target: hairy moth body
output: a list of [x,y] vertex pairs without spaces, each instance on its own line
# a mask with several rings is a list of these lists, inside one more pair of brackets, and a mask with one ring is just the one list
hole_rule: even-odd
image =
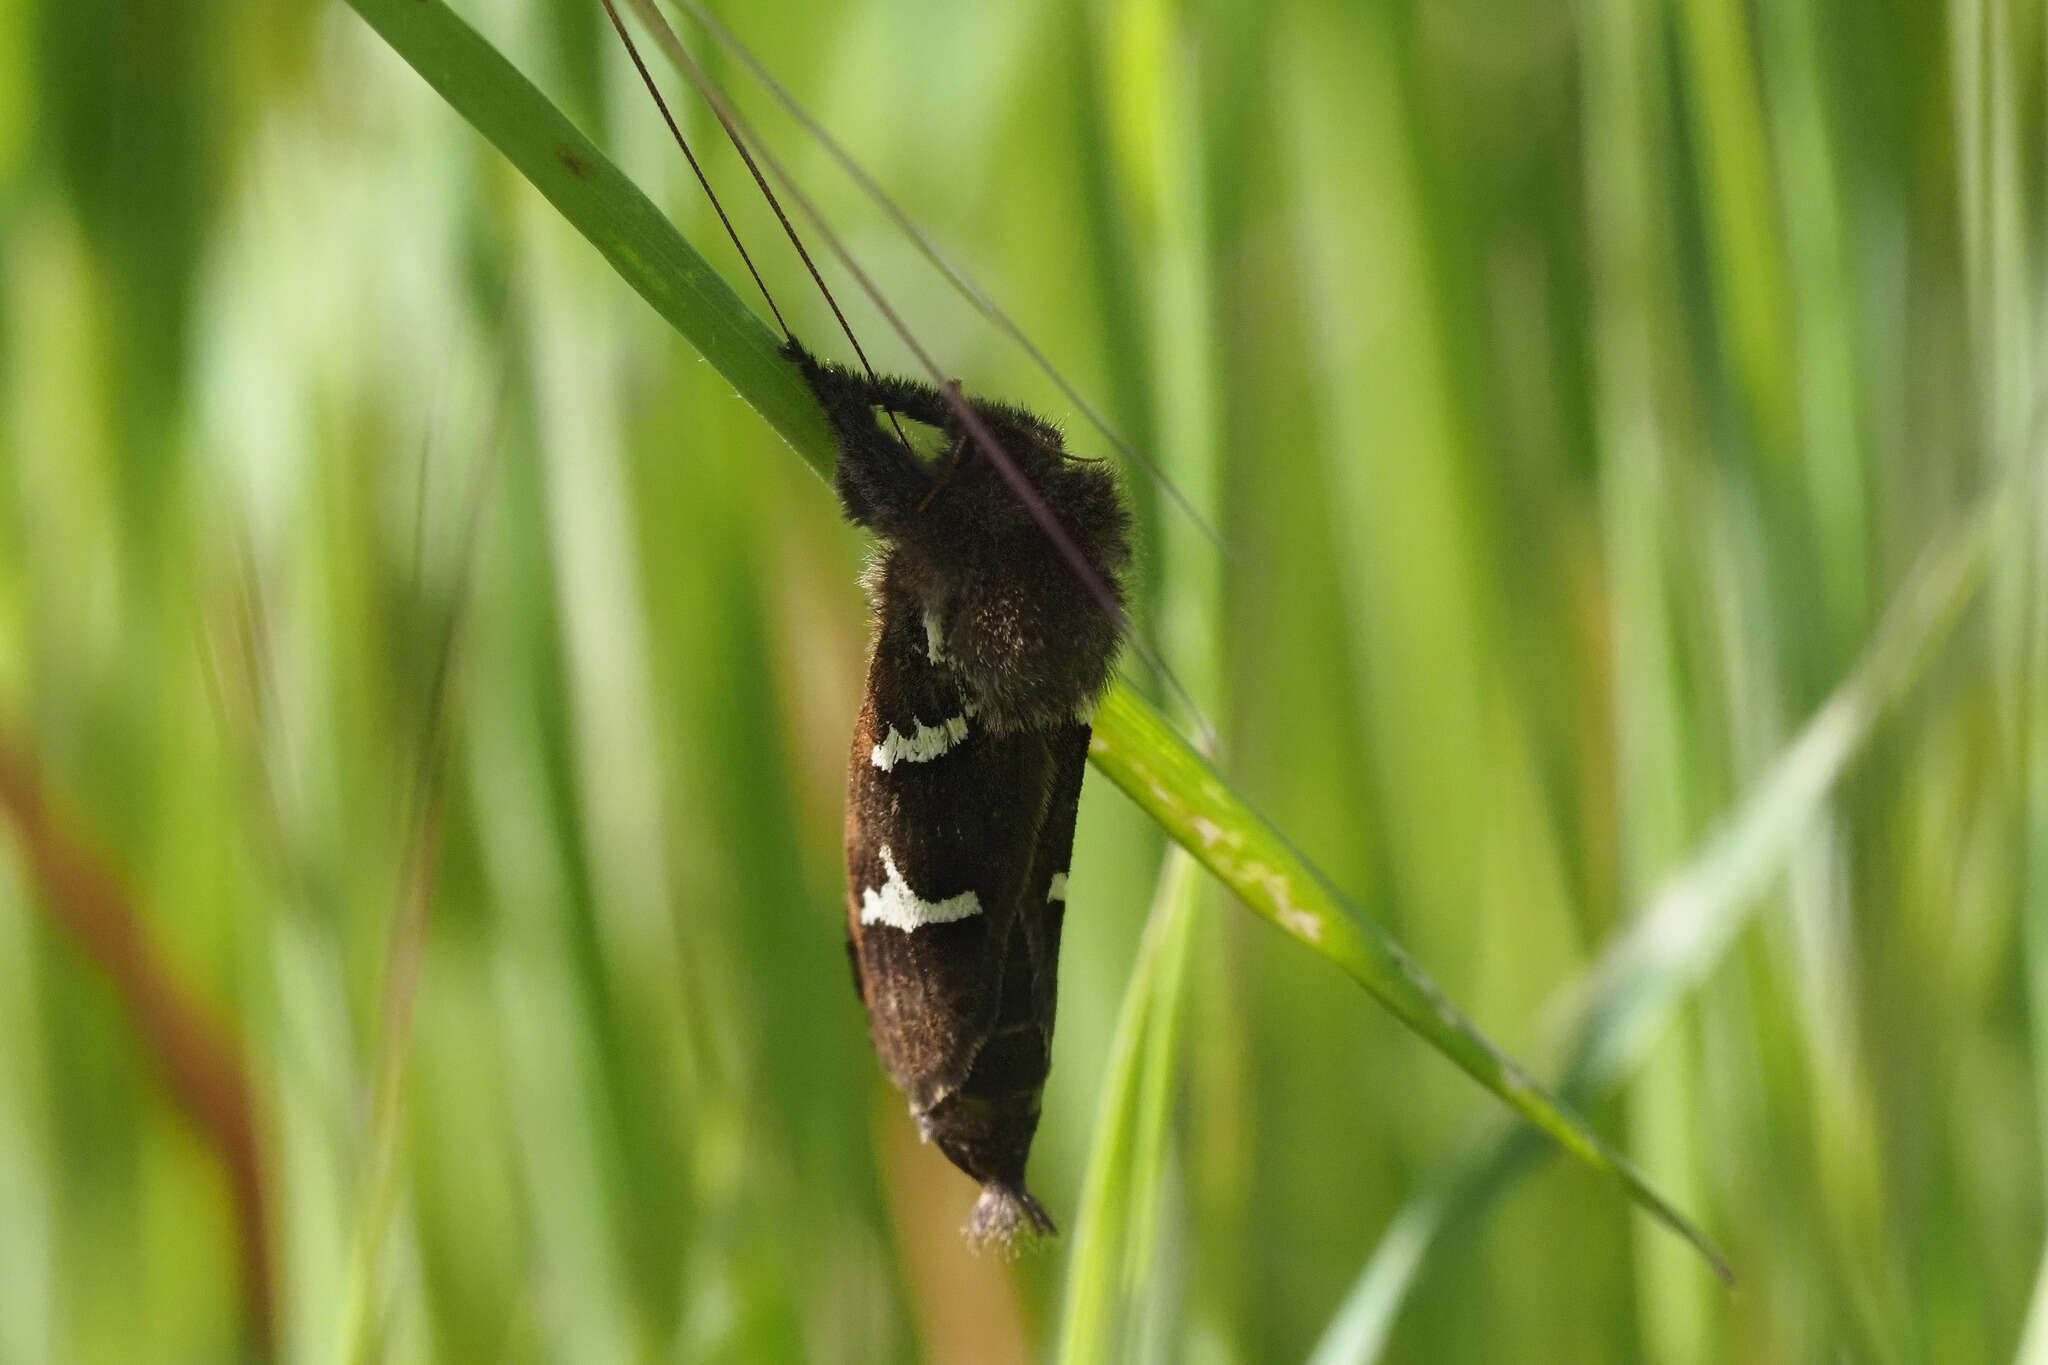
[[[793,341],[785,348],[825,407],[839,447],[834,481],[849,518],[877,533],[882,545],[868,579],[876,620],[867,683],[850,754],[846,821],[847,927],[857,980],[878,1055],[926,1137],[984,1188],[968,1227],[974,1238],[1004,1244],[1054,1229],[1023,1180],[1049,1066],[1068,866],[1095,702],[1107,684],[1119,641],[1116,624],[1064,557],[1076,551],[1121,603],[1119,577],[1128,560],[1128,516],[1109,472],[1067,456],[1056,429],[1023,409],[971,399],[972,410],[1058,522],[1072,544],[1059,548],[1041,530],[935,387],[898,379],[877,380],[816,360]],[[876,416],[879,409],[939,429],[944,454],[928,465]]]

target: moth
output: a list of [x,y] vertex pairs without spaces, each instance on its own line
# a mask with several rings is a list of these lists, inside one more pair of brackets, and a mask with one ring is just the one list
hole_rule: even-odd
[[[1095,705],[1108,683],[1120,641],[1119,622],[1068,561],[1076,552],[1120,609],[1129,554],[1130,514],[1106,465],[1069,456],[1058,429],[1027,410],[982,398],[965,400],[985,430],[973,434],[946,393],[916,380],[875,377],[816,359],[793,338],[783,347],[823,406],[838,446],[834,484],[847,518],[873,532],[881,544],[865,579],[874,613],[870,663],[850,754],[845,829],[848,948],[876,1052],[926,1138],[983,1187],[966,1229],[973,1240],[1003,1246],[1056,1231],[1024,1181],[1049,1066],[1069,863]],[[1070,543],[1057,545],[1017,496],[977,437],[990,437],[1042,500]],[[944,454],[927,461],[902,437],[900,418],[938,430]]]

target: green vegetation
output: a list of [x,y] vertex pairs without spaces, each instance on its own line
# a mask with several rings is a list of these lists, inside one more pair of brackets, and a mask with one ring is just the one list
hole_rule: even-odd
[[[1077,859],[1057,1062],[1033,1173],[1069,1240],[1016,1267],[970,1257],[955,1234],[971,1192],[914,1134],[871,1059],[839,949],[838,790],[861,663],[860,544],[776,434],[821,465],[816,413],[726,284],[745,280],[595,10],[568,0],[463,10],[594,142],[572,147],[460,58],[429,89],[347,9],[89,3],[0,13],[0,1035],[0,1360],[212,1359],[264,1350],[251,1246],[274,1283],[276,1355],[291,1360],[931,1359],[1980,1360],[2048,1354],[2042,1263],[2048,996],[2048,625],[2035,369],[2044,141],[2041,15],[2009,4],[1391,4],[752,7],[726,16],[1223,531],[1227,559],[1143,479],[1144,617],[1224,737],[1219,769],[1291,842],[1249,822],[1128,690],[1106,707]],[[713,47],[698,45],[932,349],[973,387],[1070,410]],[[1384,925],[1508,1053],[1534,1063],[1730,1254],[1739,1289],[1529,1129],[1371,1004],[1313,945],[1485,1080],[1530,1103],[1410,980],[1370,927]],[[783,307],[815,343],[832,328],[701,108],[676,99]],[[1162,823],[1283,930],[1269,933],[1161,841]],[[360,0],[399,50],[439,9]],[[913,368],[876,315],[841,291],[878,364]],[[683,231],[645,219],[614,158]]]

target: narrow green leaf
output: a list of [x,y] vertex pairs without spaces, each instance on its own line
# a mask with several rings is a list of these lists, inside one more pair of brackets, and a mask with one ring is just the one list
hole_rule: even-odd
[[1096,716],[1091,760],[1256,913],[1350,975],[1409,1027],[1585,1163],[1615,1175],[1638,1203],[1700,1250],[1724,1277],[1729,1269],[1711,1242],[1577,1115],[1505,1057],[1385,932],[1352,914],[1342,897],[1279,833],[1226,786],[1220,777],[1142,701],[1121,688],[1107,698]]
[[1073,1251],[1067,1266],[1059,1360],[1070,1365],[1121,1358],[1118,1309],[1147,1259],[1137,1249],[1154,1222],[1161,1180],[1167,1089],[1177,1048],[1180,988],[1198,910],[1193,861],[1179,852],[1169,854],[1123,1000],[1102,1085],[1093,1146],[1075,1220]]
[[[353,7],[461,116],[482,132],[651,305],[722,374],[815,471],[829,473],[834,455],[822,415],[793,368],[779,358],[775,336],[632,183],[509,62],[440,0],[349,0]],[[1341,896],[1280,834],[1242,802],[1153,708],[1123,686],[1116,687],[1096,714],[1093,763],[1259,914],[1352,976],[1402,1021],[1579,1159],[1618,1178],[1633,1200],[1700,1250],[1724,1277],[1727,1266],[1707,1238],[1580,1118],[1511,1063],[1383,932],[1352,916]]]

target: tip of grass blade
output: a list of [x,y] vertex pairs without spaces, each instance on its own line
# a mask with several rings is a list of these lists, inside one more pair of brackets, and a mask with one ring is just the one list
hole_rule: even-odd
[[1686,1242],[1703,1257],[1725,1286],[1733,1288],[1737,1282],[1732,1264],[1716,1243],[1702,1229],[1655,1190],[1635,1167],[1611,1152],[1609,1157],[1622,1181],[1644,1211]]

